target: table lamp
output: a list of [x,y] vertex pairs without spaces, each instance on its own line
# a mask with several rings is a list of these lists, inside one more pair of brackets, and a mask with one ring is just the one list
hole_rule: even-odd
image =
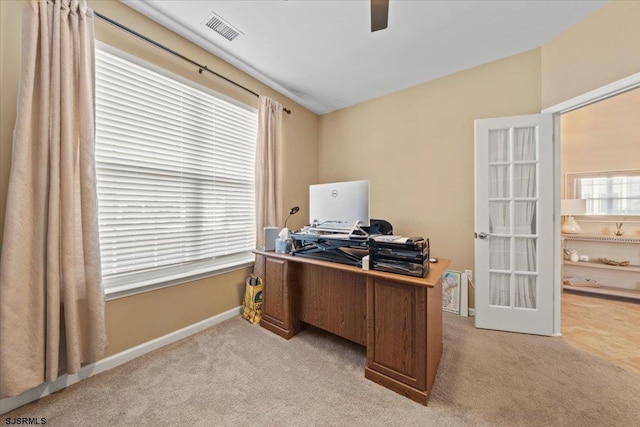
[[287,222],[290,217],[298,212],[299,212],[300,208],[298,206],[294,206],[289,210],[289,214],[286,219],[284,224],[284,228],[288,227],[287,226]]
[[586,200],[582,199],[565,199],[561,201],[561,215],[565,216],[564,220],[561,227],[561,232],[567,234],[574,234],[581,232],[580,227],[573,217],[575,215],[584,215],[586,212]]

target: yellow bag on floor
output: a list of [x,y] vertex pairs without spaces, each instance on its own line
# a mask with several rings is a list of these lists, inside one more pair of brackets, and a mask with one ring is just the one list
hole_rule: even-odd
[[260,323],[261,318],[263,297],[262,294],[263,283],[261,277],[251,274],[246,282],[245,294],[243,302],[243,308],[242,317],[251,323],[256,324]]

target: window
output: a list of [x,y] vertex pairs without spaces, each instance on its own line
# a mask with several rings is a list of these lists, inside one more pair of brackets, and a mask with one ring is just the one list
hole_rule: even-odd
[[96,50],[96,158],[101,262],[106,293],[125,292],[143,287],[174,283],[222,268],[251,262],[253,257],[250,251],[255,248],[254,167],[257,115],[255,110],[229,102],[206,89],[184,82],[124,57],[101,45]]
[[570,198],[586,199],[586,215],[634,216],[640,214],[640,171],[606,171],[608,172],[567,174],[567,192]]

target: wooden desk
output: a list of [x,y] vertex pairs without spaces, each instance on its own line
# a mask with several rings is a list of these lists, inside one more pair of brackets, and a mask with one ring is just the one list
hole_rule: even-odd
[[451,262],[442,259],[432,266],[427,278],[418,278],[376,271],[365,271],[356,267],[319,260],[261,251],[256,251],[256,272],[264,279],[262,327],[287,339],[293,337],[307,323],[365,346],[367,350],[366,378],[422,404],[427,404],[442,353],[442,275]]

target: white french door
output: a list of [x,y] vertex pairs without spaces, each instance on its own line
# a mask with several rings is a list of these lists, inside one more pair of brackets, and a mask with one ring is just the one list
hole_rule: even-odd
[[475,209],[476,327],[490,329],[545,335],[553,335],[554,312],[554,177],[553,121],[551,113],[533,115],[475,120]]

